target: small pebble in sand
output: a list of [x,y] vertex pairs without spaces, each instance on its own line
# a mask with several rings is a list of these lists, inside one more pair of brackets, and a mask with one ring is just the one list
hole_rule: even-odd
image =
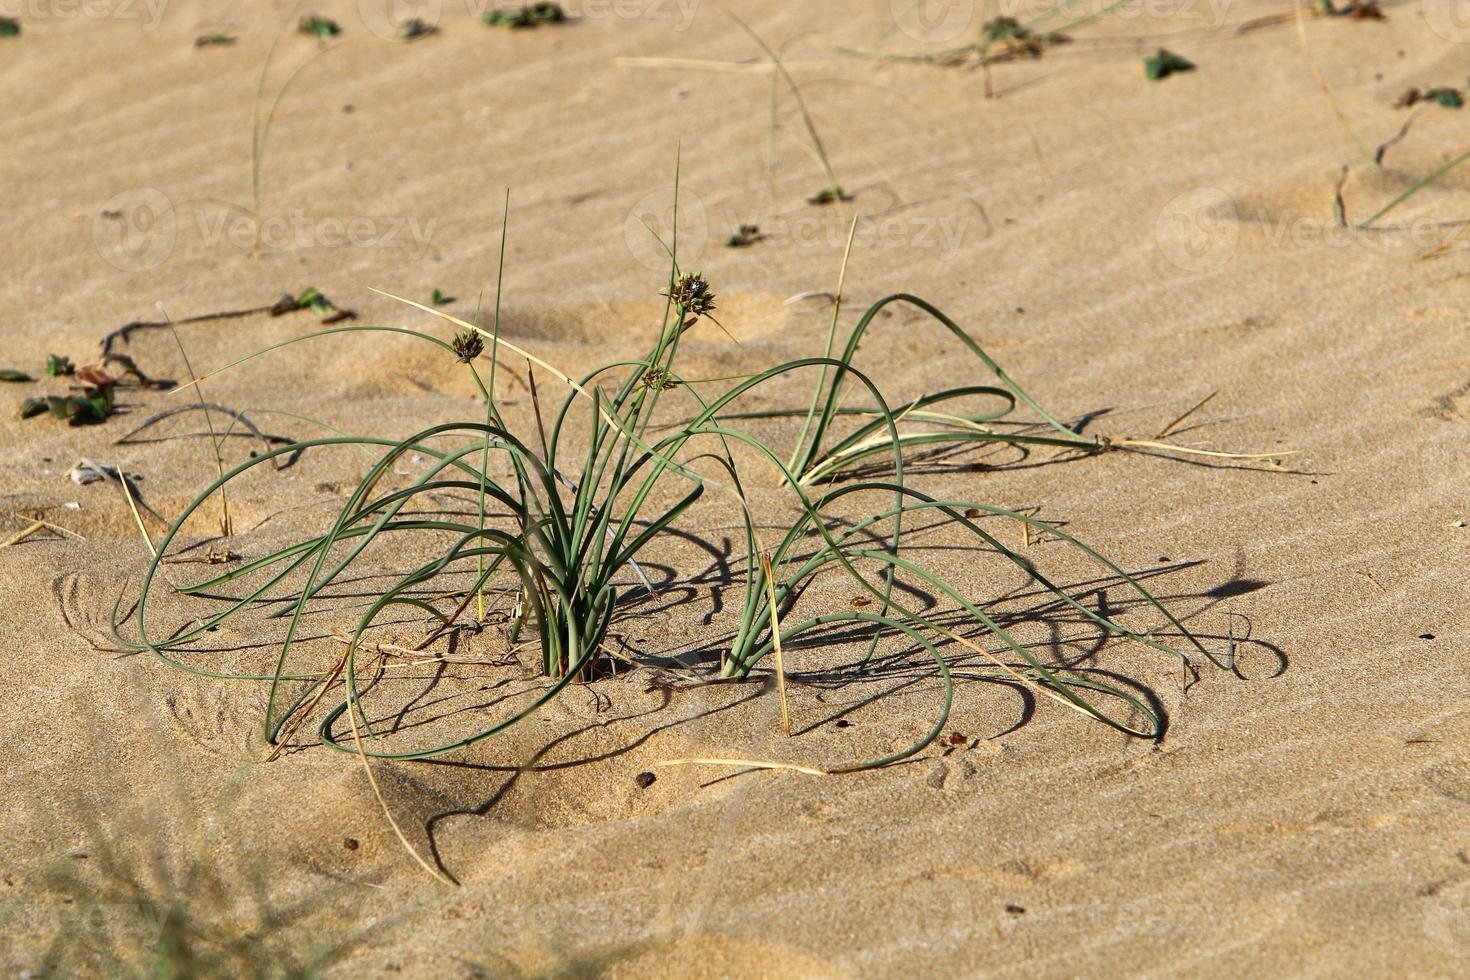
[[655,782],[657,777],[651,772],[645,771],[638,774],[635,778],[636,785],[641,789],[646,789]]
[[1022,906],[1013,903],[1005,905],[1005,910],[1008,914],[1017,916],[1026,914],[1026,909]]
[[348,837],[343,840],[344,847],[349,850],[354,851],[358,849],[360,845],[359,841],[356,838]]

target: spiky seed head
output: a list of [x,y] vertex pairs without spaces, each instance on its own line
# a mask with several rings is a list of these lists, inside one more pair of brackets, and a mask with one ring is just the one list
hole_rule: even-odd
[[481,335],[473,330],[469,330],[455,335],[452,345],[459,362],[468,364],[481,355],[484,350],[484,341]]
[[642,385],[650,390],[661,391],[677,387],[680,383],[666,367],[660,366],[655,366],[646,371],[642,378]]
[[662,294],[670,297],[675,305],[691,320],[707,313],[715,308],[715,295],[712,291],[708,282],[701,273],[688,273],[676,280],[670,289]]

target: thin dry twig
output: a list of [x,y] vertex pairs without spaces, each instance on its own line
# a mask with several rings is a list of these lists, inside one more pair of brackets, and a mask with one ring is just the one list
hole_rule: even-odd
[[1182,423],[1217,396],[1219,390],[1212,392],[1189,409],[1158,431],[1152,438],[1156,440],[1164,439]]
[[118,341],[127,342],[130,334],[137,330],[152,329],[165,329],[173,326],[241,318],[270,312],[273,306],[266,306],[198,315],[173,321],[134,321],[117,328],[105,335],[101,342],[101,350],[104,357],[112,356],[112,345]]
[[46,523],[38,520],[33,520],[29,526],[11,536],[0,544],[0,550],[20,543],[46,528]]
[[1422,106],[1420,109],[1415,109],[1405,121],[1397,134],[1379,146],[1374,155],[1375,162],[1381,166],[1386,152],[1405,138],[1412,124],[1422,110]]

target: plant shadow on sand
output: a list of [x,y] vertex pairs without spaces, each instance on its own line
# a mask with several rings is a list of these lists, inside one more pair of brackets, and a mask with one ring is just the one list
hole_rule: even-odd
[[[590,708],[517,733],[503,762],[438,758],[421,760],[419,774],[389,793],[395,807],[415,815],[435,863],[451,877],[464,871],[440,846],[441,832],[466,818],[493,817],[497,826],[536,829],[564,827],[689,803],[689,792],[759,772],[755,766],[700,776],[654,804],[632,788],[631,769],[658,771],[670,747],[752,743],[780,751],[781,739],[769,737],[776,686],[774,673],[759,670],[749,683],[730,685],[713,677],[730,635],[715,632],[687,642],[645,627],[648,642],[638,645],[639,666],[616,677],[600,676],[585,687]],[[787,647],[786,683],[790,686],[794,737],[845,728],[842,752],[875,754],[898,731],[919,725],[944,690],[939,668],[914,646],[858,657],[868,637],[862,628],[848,625]],[[1182,698],[1199,679],[1196,669],[1142,679],[1112,656],[1108,633],[1043,587],[1021,585],[985,604],[997,624],[1037,637],[1025,644],[1053,670],[1127,689],[1161,721],[1157,741],[1167,738],[1173,693]],[[963,740],[996,741],[1034,723],[1039,703],[1030,687],[996,672],[988,659],[963,649],[943,655],[960,706],[950,725],[972,733]],[[413,699],[424,710],[411,719],[402,713],[367,717],[380,735],[405,735],[513,706],[540,685],[531,671],[520,671],[518,682],[498,681],[490,698],[481,683],[468,692],[448,668],[421,680]],[[685,612],[713,620],[711,603],[695,610],[700,600],[738,586],[741,570],[720,553],[692,584],[628,600],[627,620],[656,623]],[[1224,632],[1193,631],[1198,638],[1230,645],[1230,669],[1242,680],[1272,679],[1288,670],[1288,655],[1270,642],[1252,637],[1244,617],[1229,613],[1232,625]],[[1219,612],[1224,601],[1269,587],[1269,583],[1243,576],[1238,568],[1216,585],[1193,591],[1155,591],[1187,624]],[[1111,619],[1140,611],[1145,602],[1117,595],[1128,583],[1117,575],[1066,582],[1065,591]],[[1156,584],[1206,566],[1206,562],[1175,562],[1131,573],[1134,579]],[[941,609],[933,596],[920,597],[931,619],[978,637],[963,610]],[[627,788],[588,792],[589,780],[608,786],[607,764],[623,759],[611,769]],[[1002,691],[1016,699],[1008,708],[987,692]],[[597,767],[585,776],[567,777],[573,769]],[[486,796],[486,776],[502,777]],[[570,795],[581,799],[575,807],[558,801]],[[704,551],[718,554],[720,547],[702,541]],[[948,754],[943,741],[932,754]]]

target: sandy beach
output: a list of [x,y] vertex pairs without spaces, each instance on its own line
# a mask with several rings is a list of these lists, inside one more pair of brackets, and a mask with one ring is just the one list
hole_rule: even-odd
[[[1024,22],[1050,5],[836,0],[584,0],[536,28],[486,27],[474,3],[104,3],[0,2],[22,33],[0,41],[7,114],[0,366],[35,380],[0,384],[0,594],[10,680],[1,702],[0,969],[8,976],[1463,976],[1470,960],[1470,718],[1462,698],[1469,639],[1470,168],[1450,170],[1377,218],[1397,197],[1465,151],[1466,111],[1404,94],[1464,86],[1470,28],[1437,2],[1383,0],[1382,18],[1328,17],[1275,0],[1135,2],[1067,30],[1070,40],[987,66],[938,58],[1007,12]],[[742,516],[727,494],[705,493],[657,542],[647,567],[663,591],[613,622],[624,658],[503,733],[430,760],[371,764],[382,801],[437,882],[400,843],[360,759],[317,744],[318,711],[273,759],[262,729],[268,685],[205,679],[118,644],[110,624],[136,600],[154,542],[219,473],[201,417],[179,416],[123,439],[156,413],[200,399],[246,413],[269,438],[224,439],[224,466],[328,430],[400,439],[445,420],[484,420],[485,404],[456,358],[404,334],[340,333],[259,357],[176,392],[122,383],[101,425],[20,415],[23,399],[68,393],[78,379],[45,374],[48,354],[97,365],[103,338],[122,325],[260,308],[312,286],[357,319],[452,338],[454,326],[385,292],[482,324],[499,297],[503,337],[571,377],[645,353],[661,334],[670,264],[647,229],[670,233],[677,167],[681,267],[704,274],[719,307],[682,338],[679,368],[690,379],[730,378],[822,352],[849,233],[840,337],[871,304],[895,292],[923,297],[963,326],[1040,405],[1088,434],[1271,457],[1245,460],[1163,452],[916,454],[908,479],[936,498],[979,500],[1055,523],[1133,574],[1214,653],[1234,652],[1234,671],[1199,661],[1197,677],[1137,642],[1099,640],[1016,571],[941,526],[913,530],[927,565],[1004,612],[1022,643],[1131,690],[1164,720],[1162,738],[1132,737],[956,659],[953,709],[939,738],[902,763],[841,776],[667,762],[703,758],[775,760],[820,770],[896,752],[930,730],[944,694],[932,664],[859,676],[864,640],[788,649],[790,739],[767,661],[743,684],[694,684],[731,640],[742,601]],[[323,532],[362,476],[363,454],[328,446],[232,483],[228,540],[208,507],[173,542],[168,582],[207,579],[212,549],[245,561]],[[551,683],[488,630],[453,661],[394,680],[412,745],[468,732]],[[140,329],[115,343],[147,376],[182,381],[315,329],[321,316],[306,310]],[[995,383],[938,323],[901,304],[879,315],[856,356],[898,407],[939,386]],[[1168,626],[1159,613],[1046,535],[1003,521],[984,525],[1107,615],[1148,637]],[[433,557],[417,539],[354,577],[306,623],[300,654],[329,672],[382,571]],[[206,635],[215,668],[270,665],[281,626],[245,616]],[[530,434],[555,377],[510,358],[495,387],[508,425]],[[829,182],[793,92],[733,13],[779,54],[849,200],[807,204]],[[774,528],[794,513],[772,465],[743,473],[752,507]],[[745,409],[806,406],[811,377],[763,387]],[[818,576],[803,603],[851,609],[852,583]],[[395,613],[376,649],[425,635],[422,611]],[[158,622],[188,625],[201,607],[158,586]],[[1196,66],[1155,82],[1142,65],[1162,47]],[[83,461],[126,474],[141,511],[116,480],[72,480]],[[786,446],[798,423],[753,418],[749,430]],[[307,11],[343,28],[324,42],[295,31]],[[410,13],[437,30],[408,44],[393,36]],[[275,107],[262,154],[251,121]],[[761,229],[747,248],[726,244],[745,224]],[[1103,10],[1082,2],[1058,26]]]

